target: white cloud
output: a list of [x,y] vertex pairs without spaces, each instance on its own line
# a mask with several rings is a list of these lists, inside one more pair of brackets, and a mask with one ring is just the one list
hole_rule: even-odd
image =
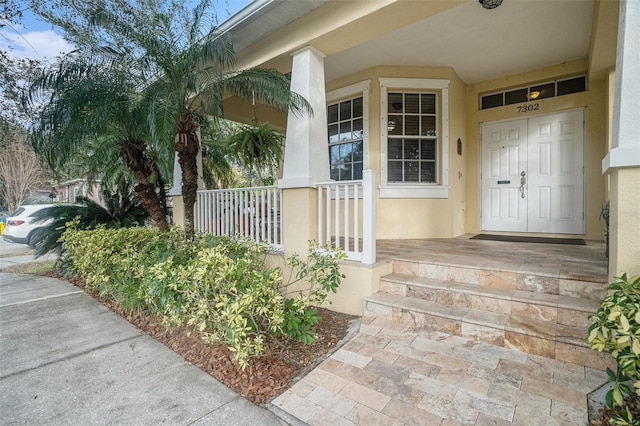
[[46,59],[50,60],[61,54],[66,53],[74,49],[74,46],[70,44],[58,34],[52,30],[38,31],[32,31],[21,34],[17,34],[15,31],[4,29],[0,32],[0,46],[3,50],[7,51],[9,56],[16,58],[25,58],[42,60]]

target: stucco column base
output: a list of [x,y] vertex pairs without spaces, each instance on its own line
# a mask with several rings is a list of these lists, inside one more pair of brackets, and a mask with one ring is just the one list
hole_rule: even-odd
[[317,230],[318,212],[317,189],[313,188],[289,188],[283,190],[283,222],[284,232],[283,239],[285,251],[288,254],[297,253],[304,257],[307,251],[309,240],[317,240],[318,232]]
[[630,167],[610,170],[611,187],[610,196],[610,211],[609,242],[610,246],[609,253],[609,269],[610,279],[626,272],[630,276],[640,274],[640,167]]
[[172,223],[179,226],[184,228],[185,223],[184,222],[184,208],[183,197],[180,195],[173,195],[173,200],[172,204],[173,208]]
[[[309,240],[318,240],[318,211],[317,188],[284,188],[283,193],[283,218],[285,255],[297,253],[305,259]],[[341,263],[340,270],[347,276],[342,281],[337,293],[331,293],[329,299],[331,303],[324,307],[336,311],[357,315],[363,315],[363,298],[378,291],[381,276],[386,275],[392,272],[392,262],[379,262],[374,265],[364,265],[359,262],[345,261]],[[273,266],[280,266],[284,272],[283,277],[289,276],[291,272],[279,259],[280,263],[274,263]],[[294,292],[303,288],[305,284],[301,283],[297,286],[288,290]],[[279,262],[276,258],[270,262]]]

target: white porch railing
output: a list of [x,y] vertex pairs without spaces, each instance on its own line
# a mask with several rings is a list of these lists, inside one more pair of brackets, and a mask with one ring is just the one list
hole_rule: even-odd
[[229,189],[215,190],[202,190],[197,192],[197,199],[195,207],[195,221],[196,229],[200,232],[206,232],[216,235],[240,235],[254,240],[267,242],[271,246],[278,249],[283,249],[283,229],[281,221],[282,201],[282,192],[275,186]]
[[364,170],[362,181],[347,181],[322,183],[316,184],[318,191],[318,242],[323,243],[332,243],[346,252],[348,259],[360,261],[365,264],[373,264],[376,260],[375,211],[375,172],[371,170]]

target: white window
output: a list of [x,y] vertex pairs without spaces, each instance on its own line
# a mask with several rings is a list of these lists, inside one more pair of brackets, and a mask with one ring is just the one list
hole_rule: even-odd
[[364,134],[363,119],[363,101],[362,96],[345,100],[328,106],[327,111],[329,144],[330,178],[337,181],[352,180],[361,180],[363,167],[363,138]]
[[327,93],[327,113],[330,174],[331,179],[336,181],[355,180],[362,180],[362,170],[368,168],[368,112],[369,106],[368,101],[369,81],[367,81]]
[[380,197],[385,198],[448,198],[448,80],[380,78],[381,94],[381,180]]

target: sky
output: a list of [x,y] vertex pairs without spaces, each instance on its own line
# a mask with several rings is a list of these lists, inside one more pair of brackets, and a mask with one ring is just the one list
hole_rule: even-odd
[[[28,11],[23,14],[21,26],[11,28],[7,26],[0,30],[0,49],[8,51],[10,56],[16,58],[25,58],[41,60],[54,60],[56,56],[71,51],[74,47],[65,41],[59,30],[44,22]],[[215,0],[211,2],[215,7],[222,22],[229,16],[235,13],[250,3],[251,0]],[[195,4],[196,0],[191,1]]]

